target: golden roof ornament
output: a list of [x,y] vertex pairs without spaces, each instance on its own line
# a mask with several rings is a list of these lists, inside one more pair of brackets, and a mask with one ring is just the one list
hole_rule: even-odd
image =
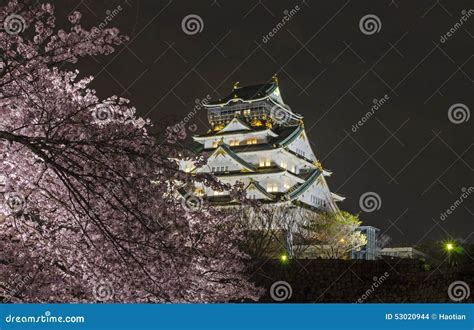
[[315,160],[313,163],[318,169],[323,170],[323,168],[321,162],[319,160]]
[[278,80],[277,73],[275,73],[272,77],[273,82],[278,85]]
[[238,81],[234,83],[233,88],[234,89],[240,88],[240,84]]

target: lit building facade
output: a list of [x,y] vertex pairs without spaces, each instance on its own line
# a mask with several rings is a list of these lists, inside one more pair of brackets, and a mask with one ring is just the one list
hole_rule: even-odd
[[375,260],[379,257],[378,238],[380,230],[378,228],[371,226],[360,226],[355,230],[359,231],[366,236],[367,244],[361,247],[360,250],[355,250],[351,252],[351,259]]
[[380,250],[379,253],[380,257],[391,258],[397,258],[418,259],[429,259],[428,255],[412,247],[396,247],[388,248],[388,247]]
[[[207,110],[210,127],[209,132],[192,137],[199,145],[198,152],[206,161],[205,165],[197,166],[191,161],[181,161],[180,165],[184,171],[194,173],[213,173],[221,182],[232,185],[242,182],[247,198],[257,200],[266,205],[286,205],[290,204],[318,212],[339,212],[336,202],[344,198],[331,192],[325,179],[332,173],[324,169],[312,149],[305,130],[302,116],[295,113],[284,103],[276,77],[273,82],[260,85],[241,87],[236,83],[230,95],[218,101],[205,104]],[[230,206],[239,204],[225,191],[217,191],[203,185],[197,185],[181,192],[184,194],[191,194],[213,205]]]

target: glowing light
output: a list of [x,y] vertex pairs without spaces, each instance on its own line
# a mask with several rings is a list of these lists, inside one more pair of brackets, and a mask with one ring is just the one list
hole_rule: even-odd
[[446,244],[446,248],[449,252],[450,251],[454,249],[454,245],[452,243],[448,243]]
[[284,263],[288,261],[288,256],[284,254],[280,256],[281,263],[282,262]]

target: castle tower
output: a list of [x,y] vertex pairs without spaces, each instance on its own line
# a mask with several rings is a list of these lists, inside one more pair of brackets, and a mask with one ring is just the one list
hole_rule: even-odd
[[[223,99],[206,104],[210,128],[207,133],[194,136],[193,140],[199,144],[199,153],[207,159],[205,166],[197,167],[190,161],[181,161],[180,165],[184,171],[197,173],[202,172],[214,174],[221,182],[232,185],[238,182],[243,183],[248,198],[256,199],[265,204],[272,205],[292,204],[318,212],[339,212],[336,202],[345,199],[330,191],[325,178],[332,174],[322,167],[311,146],[304,128],[303,117],[293,112],[283,101],[276,77],[273,82],[260,85],[241,87],[236,83],[231,93]],[[216,191],[204,186],[195,186],[193,191],[183,192],[193,194],[214,205],[229,206],[238,204],[226,192]]]

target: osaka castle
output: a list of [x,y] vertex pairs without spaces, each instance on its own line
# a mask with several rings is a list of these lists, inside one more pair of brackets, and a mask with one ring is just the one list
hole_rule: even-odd
[[[295,113],[284,103],[277,79],[274,75],[273,82],[259,85],[241,87],[237,82],[227,97],[204,105],[206,110],[210,128],[206,133],[192,137],[198,145],[197,152],[206,160],[198,167],[191,161],[179,161],[183,171],[195,173],[211,173],[223,183],[233,185],[239,182],[243,184],[247,198],[258,200],[263,204],[274,205],[293,205],[318,212],[326,212],[335,213],[339,211],[336,203],[344,198],[330,191],[326,179],[331,175],[330,171],[324,169],[315,154],[305,131],[303,117]],[[199,198],[212,205],[221,206],[235,206],[239,203],[232,198],[228,192],[214,190],[203,185],[198,185],[181,192],[182,195],[193,194],[193,198]]]

